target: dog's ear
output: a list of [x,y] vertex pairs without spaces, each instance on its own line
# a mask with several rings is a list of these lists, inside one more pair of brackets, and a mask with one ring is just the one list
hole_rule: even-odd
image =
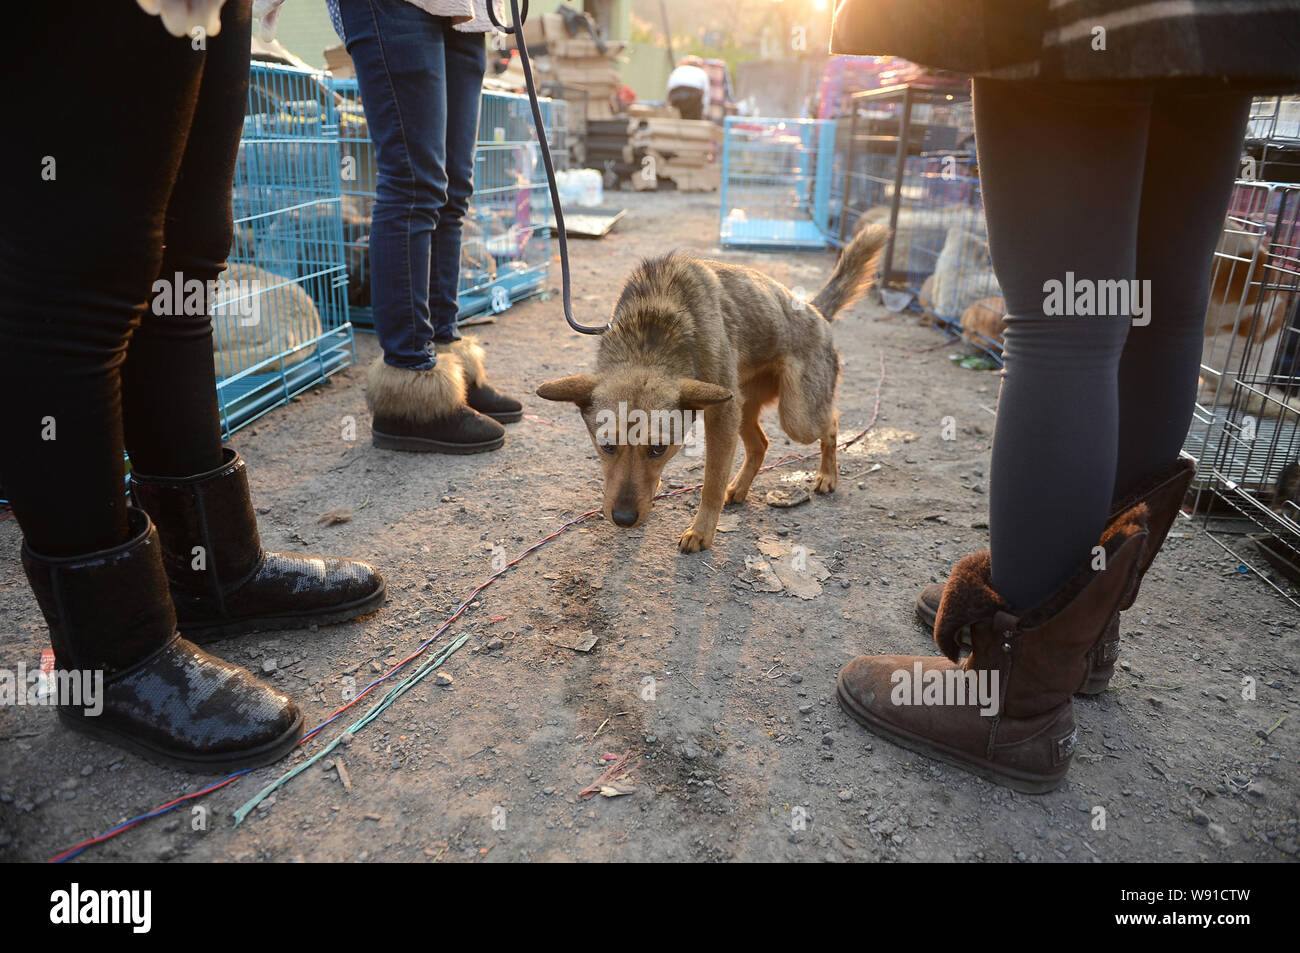
[[537,388],[536,394],[544,399],[579,404],[588,402],[597,382],[595,377],[583,374],[569,376],[544,383]]
[[683,409],[697,410],[729,400],[733,397],[731,391],[724,387],[699,380],[682,378],[679,383],[679,399]]

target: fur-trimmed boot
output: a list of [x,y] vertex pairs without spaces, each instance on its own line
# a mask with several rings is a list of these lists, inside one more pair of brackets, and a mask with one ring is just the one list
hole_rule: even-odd
[[180,630],[198,645],[255,630],[298,628],[351,620],[377,610],[387,597],[382,575],[366,562],[342,558],[263,551],[248,484],[246,465],[234,448],[223,448],[224,464],[211,471],[183,478],[154,477],[133,471],[131,478],[132,495],[154,520],[161,538],[163,557]]
[[[1130,593],[1146,547],[1148,513],[1142,504],[1121,515],[1103,536],[1104,568],[1094,570],[1092,559],[1050,597],[1033,609],[1016,616],[991,586],[988,550],[961,559],[946,584],[935,628],[935,640],[946,657],[859,656],[840,671],[836,693],[842,708],[869,730],[900,745],[1026,793],[1044,793],[1057,787],[1065,776],[1077,741],[1071,698],[1088,676],[1088,654],[1109,620]],[[970,645],[970,655],[958,662],[962,643]]]
[[[55,686],[83,684],[80,699],[59,698],[58,714],[64,725],[168,766],[191,771],[221,774],[271,763],[289,753],[302,734],[303,718],[295,703],[243,669],[208,654],[178,635],[157,531],[144,511],[130,506],[128,516],[132,537],[116,548],[75,557],[53,558],[34,553],[24,542],[21,561],[49,627],[59,677]],[[91,675],[90,685],[102,677],[94,698],[87,697],[85,672]]]
[[468,406],[466,377],[460,360],[453,352],[438,353],[435,366],[426,370],[412,370],[393,367],[378,357],[369,370],[366,397],[372,416],[372,442],[377,447],[392,450],[468,454],[498,449],[504,444],[505,429],[501,424]]
[[514,423],[522,419],[522,405],[518,400],[498,392],[487,383],[487,375],[484,363],[485,352],[477,340],[471,337],[465,337],[452,342],[435,344],[438,354],[449,353],[456,355],[462,366],[466,383],[466,401],[469,407],[503,424]]
[[[1108,521],[1108,526],[1138,503],[1145,503],[1149,510],[1149,536],[1145,555],[1135,580],[1133,593],[1118,610],[1127,611],[1136,599],[1138,587],[1156,555],[1162,547],[1172,527],[1195,472],[1195,464],[1189,459],[1181,458],[1157,470],[1114,506]],[[1120,652],[1120,617],[1117,611],[1089,655],[1089,672],[1078,694],[1089,696],[1100,694],[1107,688]],[[916,599],[916,617],[927,631],[933,633],[940,601],[945,587],[942,582],[925,586]]]

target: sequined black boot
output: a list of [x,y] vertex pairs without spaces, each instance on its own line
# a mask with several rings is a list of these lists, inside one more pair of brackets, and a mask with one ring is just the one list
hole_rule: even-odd
[[163,558],[181,632],[199,644],[250,631],[295,628],[346,621],[370,613],[382,605],[387,591],[379,572],[364,562],[333,557],[267,552],[262,549],[243,460],[233,449],[225,448],[225,463],[215,470],[185,478],[154,477],[132,472],[132,492],[156,523],[162,540]]
[[70,727],[168,766],[196,772],[225,773],[275,762],[291,750],[301,736],[303,719],[295,703],[240,668],[208,654],[178,636],[157,533],[144,511],[130,507],[131,540],[107,551],[66,558],[43,557],[23,544],[22,563],[48,624],[56,662],[60,720]]

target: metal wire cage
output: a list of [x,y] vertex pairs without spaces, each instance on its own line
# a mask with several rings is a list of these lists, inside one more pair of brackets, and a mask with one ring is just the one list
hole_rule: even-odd
[[[474,194],[464,219],[459,290],[459,315],[461,322],[488,313],[500,313],[520,299],[546,291],[550,252],[550,197],[528,99],[524,95],[487,91],[482,94],[474,168]],[[339,136],[343,154],[342,186],[348,269],[348,296],[352,306],[352,321],[359,327],[374,327],[370,304],[369,229],[375,200],[376,170],[374,151],[355,79],[333,79],[330,84],[340,100]],[[569,104],[561,100],[540,99],[544,125],[557,168],[565,168]]]
[[1287,96],[1259,97],[1253,100],[1246,135],[1245,149],[1247,158],[1242,176],[1262,182],[1300,183],[1300,96]]
[[823,249],[829,245],[829,210],[833,170],[835,125],[832,121],[730,117],[725,120],[721,177],[719,241],[722,246],[782,249]]
[[1300,582],[1300,185],[1238,181],[1214,260],[1198,401],[1184,450],[1198,460],[1195,506],[1209,535],[1237,558],[1240,565],[1255,570],[1298,606],[1296,584]]
[[226,435],[355,361],[353,333],[349,322],[339,177],[340,155],[334,99],[320,73],[265,63],[252,63],[243,133],[236,161],[232,199],[235,233],[227,271],[219,279],[211,307],[218,403]]
[[831,198],[831,219],[837,244],[842,246],[865,224],[889,225],[893,235],[882,257],[882,286],[905,291],[935,326],[984,353],[995,365],[1001,362],[1000,328],[1004,306],[989,256],[978,169],[973,146],[973,119],[970,99],[947,88],[935,89],[905,85],[858,92],[848,96],[847,115],[837,121],[834,187]]
[[961,339],[1001,365],[1001,325],[1006,306],[992,268],[977,167],[972,153],[911,157],[906,161],[897,220],[894,225],[892,254],[887,250],[884,266],[890,282],[900,283],[931,317],[935,326]]

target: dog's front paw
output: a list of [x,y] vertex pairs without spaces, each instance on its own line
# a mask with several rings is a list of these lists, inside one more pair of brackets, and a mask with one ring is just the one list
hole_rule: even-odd
[[838,474],[833,471],[829,473],[818,473],[814,482],[814,491],[820,494],[830,493],[835,491],[837,484]]
[[713,542],[714,532],[710,530],[706,535],[693,525],[679,537],[679,550],[683,553],[694,553],[710,548]]

